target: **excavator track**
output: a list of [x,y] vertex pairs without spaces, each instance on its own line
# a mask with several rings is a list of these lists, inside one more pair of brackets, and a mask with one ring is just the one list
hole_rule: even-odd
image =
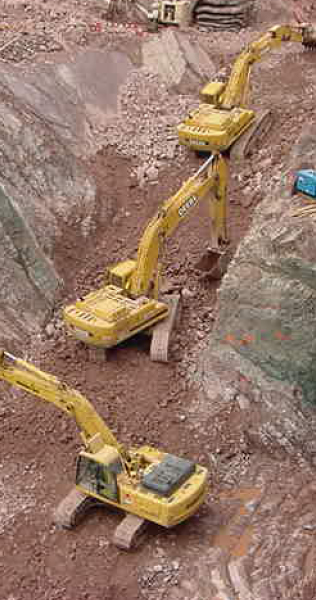
[[125,550],[129,550],[138,546],[141,542],[147,528],[148,521],[137,516],[132,514],[127,514],[120,524],[117,527],[113,537],[113,543],[119,548]]
[[180,295],[174,295],[169,297],[166,301],[170,308],[168,316],[154,327],[152,337],[150,351],[150,357],[153,362],[168,362],[168,353],[170,342],[170,337],[176,322],[176,320],[179,315]]
[[73,488],[70,492],[60,503],[54,512],[53,519],[57,527],[68,529],[75,527],[84,517],[88,510],[97,505],[101,505],[94,499],[81,492],[77,488]]
[[241,160],[253,153],[255,149],[271,128],[273,121],[273,116],[270,110],[263,111],[258,111],[256,114],[255,122],[248,128],[232,146],[230,150],[230,158],[237,160]]
[[95,347],[91,346],[87,349],[89,349],[89,360],[97,363],[101,363],[101,364],[107,361],[107,349],[105,348]]

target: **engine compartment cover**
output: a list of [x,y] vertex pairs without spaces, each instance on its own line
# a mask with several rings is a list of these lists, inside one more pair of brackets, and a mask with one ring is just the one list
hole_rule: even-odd
[[185,482],[195,471],[195,463],[189,460],[177,457],[173,455],[167,454],[159,464],[152,469],[149,473],[145,474],[142,480],[142,485],[146,488],[162,496],[169,496]]

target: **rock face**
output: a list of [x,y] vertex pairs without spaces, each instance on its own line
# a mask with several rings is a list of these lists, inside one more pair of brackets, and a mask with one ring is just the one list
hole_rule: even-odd
[[[78,227],[84,240],[94,226],[93,219],[96,206],[96,185],[84,166],[84,158],[92,154],[101,146],[104,136],[98,129],[116,110],[116,100],[119,88],[130,66],[129,61],[124,55],[118,69],[118,53],[87,51],[72,59],[65,54],[64,60],[56,64],[36,65],[27,69],[5,66],[1,66],[0,103],[0,133],[1,145],[0,158],[1,184],[0,211],[0,248],[2,284],[0,294],[0,311],[1,339],[20,339],[23,335],[36,332],[51,308],[60,280],[51,261],[55,241],[62,237],[65,225]],[[91,76],[93,64],[95,74],[99,68],[103,76],[104,62],[109,59],[108,81],[103,77]]]
[[196,88],[200,85],[202,81],[209,77],[211,73],[215,72],[215,68],[211,59],[200,45],[190,40],[180,32],[166,29],[161,35],[145,41],[142,48],[143,62],[144,67],[149,71],[155,72],[169,88],[179,85],[185,76],[187,85],[189,80],[190,84]]
[[269,447],[282,447],[298,458],[303,456],[311,464],[316,465],[316,410],[316,369],[315,364],[316,344],[315,340],[316,328],[315,313],[316,309],[315,216],[295,217],[292,212],[304,202],[299,196],[292,197],[291,192],[294,172],[298,167],[316,165],[316,129],[311,133],[303,133],[291,156],[287,170],[280,185],[259,207],[255,214],[253,226],[241,245],[223,281],[219,295],[219,312],[212,335],[207,344],[199,364],[199,380],[210,402],[206,410],[215,411],[223,404],[246,398],[250,402],[248,429],[251,439]]
[[[301,217],[294,216],[304,201],[298,196],[291,196],[294,171],[301,167],[314,167],[316,159],[316,127],[303,134],[293,151],[281,181],[259,206],[254,215],[253,225],[241,244],[224,278],[219,292],[218,312],[212,333],[205,342],[200,342],[195,352],[196,360],[191,376],[201,393],[191,408],[192,418],[197,419],[200,431],[207,423],[210,431],[216,430],[220,415],[232,415],[241,428],[239,451],[233,456],[228,479],[234,478],[233,494],[247,491],[254,495],[229,521],[226,504],[224,508],[225,530],[220,533],[208,555],[201,553],[191,566],[199,571],[199,582],[208,582],[208,593],[199,587],[200,598],[210,593],[213,598],[256,600],[292,599],[309,600],[315,597],[315,508],[316,426],[315,317],[316,295],[315,246],[316,213]],[[217,449],[210,448],[212,459],[219,471],[229,460],[216,458]],[[195,589],[182,598],[199,597]]]
[[[22,331],[35,329],[36,322],[40,322],[48,309],[53,305],[54,297],[60,282],[53,266],[42,250],[27,223],[20,212],[17,204],[0,188],[0,201],[1,211],[0,236],[2,285],[0,291],[1,321],[2,339],[15,337],[19,339]],[[37,314],[42,316],[38,319]]]
[[246,27],[250,24],[253,14],[254,4],[254,0],[196,0],[193,5],[193,19],[197,24],[206,29],[217,31],[237,31],[244,27]]

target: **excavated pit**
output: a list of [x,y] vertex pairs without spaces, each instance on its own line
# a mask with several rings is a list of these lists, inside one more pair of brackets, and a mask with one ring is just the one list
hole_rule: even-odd
[[[147,442],[208,466],[211,472],[209,497],[198,515],[176,530],[164,531],[152,526],[147,543],[132,555],[121,554],[109,544],[120,517],[112,511],[97,511],[74,532],[62,534],[51,526],[51,514],[73,482],[76,455],[80,446],[75,425],[52,407],[1,384],[0,537],[0,598],[20,600],[88,600],[193,600],[241,597],[245,600],[311,600],[315,595],[315,468],[313,386],[314,222],[304,222],[294,228],[289,213],[291,206],[289,169],[315,163],[314,136],[304,140],[288,159],[305,121],[315,122],[315,58],[295,47],[279,52],[254,69],[253,96],[275,111],[275,126],[265,146],[241,165],[231,165],[229,232],[233,249],[246,237],[223,282],[216,311],[217,285],[200,279],[194,268],[208,241],[208,211],[206,206],[167,243],[164,259],[169,286],[185,289],[181,324],[172,344],[170,365],[151,364],[147,339],[138,338],[114,350],[104,365],[91,360],[84,347],[67,339],[61,328],[59,306],[101,284],[104,264],[133,255],[143,228],[161,201],[172,194],[201,163],[177,145],[174,127],[197,99],[196,88],[234,58],[243,45],[259,36],[258,30],[234,34],[201,34],[200,44],[188,45],[188,38],[168,31],[156,38],[127,39],[124,59],[116,46],[91,48],[53,57],[36,65],[16,67],[1,64],[2,74],[0,115],[3,140],[1,162],[3,177],[1,257],[3,279],[1,305],[2,344],[87,394],[122,443],[137,445]],[[110,91],[104,80],[105,61],[113,66]],[[254,207],[263,200],[251,229],[247,232]],[[158,60],[166,47],[171,61]],[[140,70],[139,57],[149,62]],[[303,299],[304,319],[298,317]],[[63,296],[55,303],[56,290]],[[93,77],[91,64],[99,71]],[[299,279],[292,278],[299,267]]]

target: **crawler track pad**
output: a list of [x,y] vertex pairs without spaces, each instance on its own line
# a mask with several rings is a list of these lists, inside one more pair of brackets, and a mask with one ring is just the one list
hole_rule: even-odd
[[147,528],[148,521],[137,516],[132,514],[127,514],[123,520],[120,524],[116,529],[113,539],[113,543],[119,548],[125,550],[129,550],[138,546],[141,542]]
[[248,128],[232,146],[230,150],[230,158],[236,160],[241,160],[253,153],[258,145],[259,146],[264,137],[265,137],[272,126],[273,120],[272,114],[270,110],[256,112],[255,122]]
[[74,527],[82,520],[89,509],[99,504],[95,499],[81,492],[77,488],[73,488],[70,492],[60,503],[54,512],[53,520],[57,527],[69,529]]
[[150,350],[150,356],[152,361],[159,362],[168,362],[168,353],[170,342],[170,336],[175,324],[179,309],[180,295],[173,295],[166,299],[164,297],[164,302],[169,305],[170,309],[168,316],[154,327]]

